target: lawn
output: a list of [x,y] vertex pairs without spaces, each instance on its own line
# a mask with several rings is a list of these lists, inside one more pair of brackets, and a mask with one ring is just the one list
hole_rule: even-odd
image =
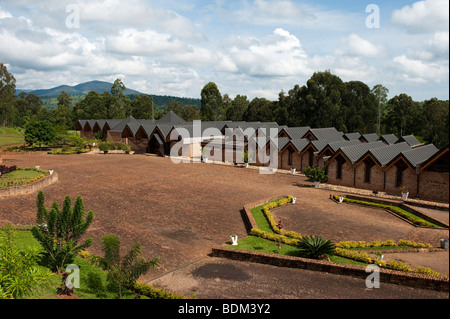
[[[105,272],[84,259],[77,256],[72,263],[79,267],[80,281],[80,287],[74,289],[75,297],[81,299],[114,299],[118,298],[118,290],[117,285],[107,281],[107,276]],[[26,295],[23,299],[56,299],[60,297],[57,294],[57,288],[62,284],[62,277],[53,273],[50,279],[42,283],[31,292]],[[14,239],[13,246],[18,249],[27,249],[34,246],[40,247],[39,242],[35,239],[30,231],[17,231]],[[133,299],[136,294],[128,290],[123,292],[123,299]],[[148,297],[141,296],[142,300]],[[47,268],[45,265],[39,266]]]
[[37,168],[17,168],[15,171],[4,174],[0,176],[0,188],[2,188],[21,185],[38,179],[43,177],[48,174],[46,171],[35,169]]
[[24,143],[23,129],[19,128],[0,127],[0,148],[8,146],[21,144]]

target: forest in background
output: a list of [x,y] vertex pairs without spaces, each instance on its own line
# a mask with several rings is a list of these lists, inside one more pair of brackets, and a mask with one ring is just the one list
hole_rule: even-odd
[[120,79],[116,79],[110,90],[102,93],[92,91],[82,96],[73,96],[62,90],[53,102],[54,107],[46,107],[41,99],[34,93],[16,92],[16,82],[14,76],[7,71],[6,66],[0,63],[0,123],[4,126],[24,127],[28,122],[47,121],[54,126],[63,129],[74,129],[76,121],[80,119],[118,119],[130,116],[141,119],[158,119],[171,110],[187,121],[198,119],[205,121],[217,121],[222,120],[256,122],[274,122],[291,127],[300,126],[309,126],[313,128],[333,127],[345,133],[356,132],[362,133],[393,134],[397,136],[413,135],[423,142],[435,144],[439,148],[448,144],[449,136],[449,102],[432,97],[424,101],[415,101],[406,94],[399,94],[388,100],[388,89],[379,83],[372,88],[360,81],[351,81],[345,82],[328,70],[314,73],[303,86],[296,85],[287,92],[281,91],[276,101],[256,97],[249,101],[246,95],[236,95],[233,99],[227,94],[222,94],[214,82],[208,83],[201,89],[199,103],[196,99],[167,97],[162,101],[153,96],[145,94],[125,94],[126,87]]

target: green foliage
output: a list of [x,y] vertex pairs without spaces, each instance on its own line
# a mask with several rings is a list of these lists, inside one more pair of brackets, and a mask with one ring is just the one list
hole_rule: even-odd
[[43,144],[49,144],[54,141],[55,135],[55,131],[53,127],[46,121],[40,121],[36,122],[30,122],[25,125],[25,134],[24,138],[26,143],[33,144],[38,143],[40,147],[42,143]]
[[92,238],[87,238],[82,244],[78,245],[79,241],[93,221],[94,213],[90,211],[86,214],[83,202],[81,196],[77,196],[73,209],[72,209],[70,196],[65,197],[62,210],[59,209],[57,201],[53,203],[49,212],[45,206],[45,197],[43,192],[39,191],[37,197],[37,218],[36,216],[37,226],[33,226],[31,230],[33,235],[40,243],[46,252],[47,259],[53,269],[60,273],[65,265],[71,262],[76,254],[83,249],[89,247],[92,243]]
[[317,167],[312,167],[308,165],[307,169],[305,169],[304,173],[306,177],[315,182],[325,182],[327,179],[328,178],[326,174],[325,173],[325,169],[324,169]]
[[122,298],[122,287],[133,286],[136,280],[142,275],[148,272],[151,267],[158,267],[159,257],[149,260],[142,258],[137,258],[142,254],[141,247],[139,242],[132,246],[128,253],[122,257],[120,253],[120,240],[116,235],[110,234],[102,237],[102,249],[104,252],[104,257],[100,257],[98,260],[101,266],[107,271],[109,279],[115,281],[119,286],[119,298]]
[[119,150],[127,152],[131,151],[131,147],[128,145],[123,143],[117,142],[103,142],[99,144],[99,150],[103,151],[118,150]]
[[12,225],[8,224],[0,228],[0,299],[20,298],[35,288],[37,284],[50,278],[50,272],[40,267],[38,263],[42,257],[41,252],[36,246],[30,247],[26,249],[16,249],[13,245],[16,230]]
[[163,290],[164,289],[157,289],[149,285],[135,282],[128,288],[131,289],[135,292],[140,295],[143,295],[148,297],[151,299],[184,299],[184,296]]
[[314,236],[304,236],[298,241],[298,246],[302,254],[310,258],[318,259],[322,256],[328,255],[332,255],[335,251],[335,245],[331,240],[327,240],[321,237],[313,235]]

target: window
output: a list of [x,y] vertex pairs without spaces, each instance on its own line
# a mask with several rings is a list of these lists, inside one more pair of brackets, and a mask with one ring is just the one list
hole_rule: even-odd
[[364,182],[367,183],[371,183],[371,170],[372,168],[375,164],[371,158],[368,158],[365,162],[365,169]]
[[336,159],[337,163],[337,172],[336,179],[342,179],[342,167],[345,162],[345,159],[340,156]]
[[288,165],[292,165],[293,161],[292,159],[293,157],[293,153],[290,149],[288,155]]
[[402,185],[403,185],[403,173],[406,169],[407,167],[405,163],[401,161],[399,161],[396,165],[396,186],[399,187]]

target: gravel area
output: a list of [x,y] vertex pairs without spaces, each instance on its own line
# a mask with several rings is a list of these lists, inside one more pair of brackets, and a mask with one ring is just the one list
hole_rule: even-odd
[[[300,232],[311,234],[320,232],[334,239],[351,239],[368,240],[390,236],[398,238],[404,235],[419,239],[426,235],[370,208],[340,210],[335,202],[329,200],[330,190],[313,188],[304,176],[287,174],[258,174],[258,170],[226,165],[204,164],[173,164],[169,158],[141,155],[99,154],[62,155],[11,153],[1,155],[5,165],[30,166],[40,165],[42,169],[53,169],[58,173],[59,181],[44,189],[47,208],[54,200],[62,204],[64,197],[81,195],[86,209],[95,211],[94,221],[86,236],[93,236],[94,243],[89,250],[101,255],[100,240],[102,236],[112,233],[118,235],[125,250],[138,240],[142,245],[144,257],[152,258],[158,255],[161,259],[160,268],[143,277],[142,281],[165,278],[164,286],[175,288],[186,283],[196,281],[197,290],[192,291],[200,298],[305,298],[363,298],[366,293],[363,281],[356,281],[349,277],[297,270],[212,259],[207,257],[213,247],[227,243],[231,234],[235,233],[241,238],[247,235],[240,210],[246,203],[281,194],[290,194],[296,196],[303,215],[297,218],[293,215],[282,222],[291,227],[301,227]],[[0,225],[10,222],[14,224],[34,224],[36,215],[35,203],[37,195],[31,194],[0,200]],[[448,294],[396,286],[385,290],[383,298],[448,298]],[[245,267],[239,281],[227,279],[217,262],[233,265],[238,268]],[[182,280],[174,276],[171,283],[167,283],[174,270],[192,272]],[[191,269],[188,265],[199,265],[196,260],[202,260],[212,268]],[[242,285],[237,295],[230,292],[237,284]],[[297,289],[281,288],[290,286],[290,282],[297,282]],[[339,293],[339,287],[346,287],[347,294]],[[448,232],[435,236],[448,238]],[[209,271],[218,271],[218,277],[214,277]],[[180,286],[180,291],[191,291]],[[335,288],[329,286],[332,281]]]

